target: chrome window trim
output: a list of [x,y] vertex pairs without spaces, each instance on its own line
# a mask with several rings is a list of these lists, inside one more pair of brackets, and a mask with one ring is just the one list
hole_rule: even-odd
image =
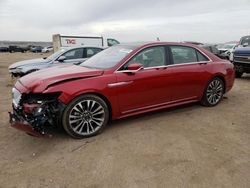
[[164,46],[165,47],[172,46],[176,46],[187,47],[192,48],[196,50],[206,57],[209,61],[192,62],[188,63],[176,64],[167,65],[163,66],[159,66],[143,68],[142,70],[146,70],[155,69],[171,67],[185,65],[200,64],[205,63],[209,63],[213,62],[204,52],[200,51],[201,50],[195,47],[193,47],[182,45],[180,45],[176,44],[178,45],[167,44],[163,45],[165,44],[157,44],[159,45],[147,46],[143,48],[135,54],[132,56],[126,61],[117,69],[115,69],[117,70],[113,72],[116,73],[125,73],[129,72],[127,70],[123,70],[119,71],[120,68],[128,62],[134,57],[142,51],[147,48],[154,47]]

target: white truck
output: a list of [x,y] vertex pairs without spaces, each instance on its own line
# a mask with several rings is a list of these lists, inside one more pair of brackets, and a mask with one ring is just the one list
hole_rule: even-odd
[[113,46],[114,45],[119,44],[119,40],[118,42],[116,39],[99,37],[95,37],[77,36],[63,36],[59,34],[55,34],[54,36],[53,34],[53,44],[54,52],[58,51],[61,47],[72,47],[88,45],[88,46],[105,47]]

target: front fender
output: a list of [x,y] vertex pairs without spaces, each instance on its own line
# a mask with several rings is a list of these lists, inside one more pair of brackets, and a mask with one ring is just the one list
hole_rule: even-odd
[[58,99],[66,105],[68,104],[77,97],[81,95],[88,94],[95,94],[108,100],[112,109],[112,118],[118,117],[119,113],[119,109],[117,96],[117,92],[116,88],[111,88],[107,86],[109,85],[107,84],[116,82],[116,76],[114,75],[105,75],[107,76],[102,76],[102,79],[97,79],[100,77],[94,77],[81,79],[70,81],[68,81],[54,85],[45,90],[43,93],[60,92],[61,92],[61,94]]

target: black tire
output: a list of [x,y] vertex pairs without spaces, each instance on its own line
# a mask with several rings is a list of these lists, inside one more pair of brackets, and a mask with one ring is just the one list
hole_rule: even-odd
[[225,85],[222,79],[216,77],[209,81],[209,82],[206,87],[202,98],[201,103],[204,106],[211,107],[215,106],[222,100],[224,93],[225,89]]
[[94,136],[102,132],[109,120],[109,109],[107,105],[104,100],[99,97],[95,95],[94,95],[86,94],[88,95],[83,95],[76,98],[69,103],[62,114],[61,121],[62,119],[62,125],[64,129],[71,137],[80,139]]
[[241,78],[243,74],[243,72],[235,71],[235,77],[237,78]]

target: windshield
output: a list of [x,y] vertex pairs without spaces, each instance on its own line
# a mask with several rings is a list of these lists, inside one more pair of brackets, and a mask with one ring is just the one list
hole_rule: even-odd
[[248,46],[250,46],[250,36],[245,36],[247,37],[243,37],[241,40],[241,45]]
[[132,46],[126,46],[116,45],[118,46],[114,46],[107,48],[109,49],[104,50],[96,55],[87,60],[83,63],[80,65],[82,66],[90,68],[103,69],[108,69],[113,67],[116,65],[125,57],[130,53],[132,52],[132,50],[136,47]]
[[60,50],[54,53],[48,57],[47,58],[47,59],[52,60],[53,60],[59,56],[61,54],[67,50],[65,49],[60,49]]

